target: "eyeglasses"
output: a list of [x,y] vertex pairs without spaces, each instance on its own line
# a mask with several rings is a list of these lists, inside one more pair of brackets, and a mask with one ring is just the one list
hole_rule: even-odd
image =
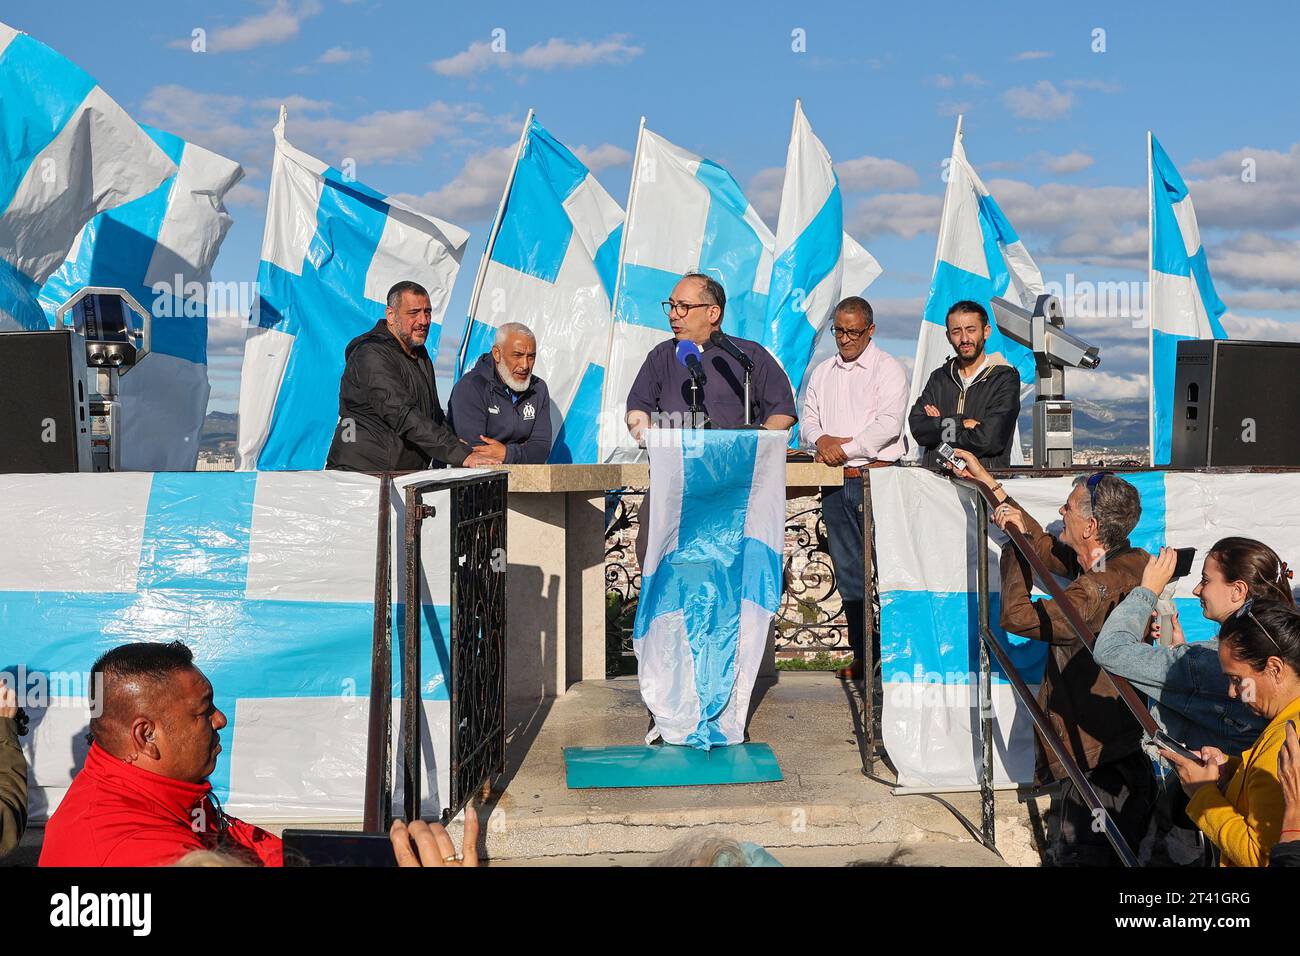
[[1268,637],[1280,654],[1285,658],[1285,655],[1277,641],[1258,619],[1253,613],[1251,609],[1255,598],[1248,598],[1239,610],[1235,613],[1234,618],[1240,618],[1244,615],[1249,617],[1252,622]]
[[1091,511],[1095,512],[1096,508],[1096,491],[1102,479],[1115,473],[1108,471],[1102,471],[1094,474],[1087,479],[1086,487],[1090,498],[1090,505]]
[[696,308],[713,306],[716,303],[697,303],[677,302],[670,300],[666,300],[660,303],[665,315],[671,316],[675,314],[679,317],[683,318],[687,316],[692,309]]
[[868,329],[847,329],[837,326],[833,326],[832,330],[835,336],[847,338],[851,341],[855,341],[867,333]]

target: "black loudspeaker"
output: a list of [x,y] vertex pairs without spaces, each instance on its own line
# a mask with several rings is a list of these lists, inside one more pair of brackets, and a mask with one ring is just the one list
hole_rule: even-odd
[[1216,466],[1300,466],[1300,431],[1296,417],[1300,407],[1300,343],[1217,340],[1190,340],[1177,343],[1172,433],[1171,466],[1177,468]]
[[91,471],[90,446],[91,425],[87,397],[87,371],[84,338],[71,329],[49,331],[0,333],[0,473],[43,473]]

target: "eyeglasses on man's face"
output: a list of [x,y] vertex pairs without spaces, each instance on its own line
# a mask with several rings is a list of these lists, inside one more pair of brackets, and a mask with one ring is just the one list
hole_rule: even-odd
[[660,303],[665,315],[672,317],[675,313],[676,317],[684,318],[688,315],[690,311],[696,308],[707,308],[713,306],[715,303],[692,303],[675,301],[670,299]]
[[844,338],[850,341],[856,341],[866,334],[868,330],[866,327],[859,329],[848,329],[837,325],[832,327],[833,334],[839,338]]

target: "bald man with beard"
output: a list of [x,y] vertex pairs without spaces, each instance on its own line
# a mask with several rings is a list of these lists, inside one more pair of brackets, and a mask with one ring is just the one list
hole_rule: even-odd
[[282,841],[266,831],[224,814],[211,796],[210,776],[221,751],[219,731],[227,725],[226,716],[214,705],[212,685],[194,664],[191,650],[180,641],[165,644],[137,643],[118,646],[99,659],[91,670],[92,742],[86,761],[47,825],[39,866],[151,866],[172,864],[193,850],[219,850],[262,865],[282,866]]

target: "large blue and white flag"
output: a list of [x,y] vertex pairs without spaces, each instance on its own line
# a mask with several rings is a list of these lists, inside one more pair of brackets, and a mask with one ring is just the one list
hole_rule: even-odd
[[787,434],[783,431],[657,429],[649,442],[650,474],[647,554],[633,635],[641,694],[655,721],[646,743],[661,735],[665,742],[704,749],[743,742],[750,698],[766,645],[769,627],[781,596]]
[[796,104],[775,240],[775,253],[762,342],[783,367],[796,394],[800,393],[804,377],[837,303],[848,295],[861,295],[883,270],[869,252],[843,231],[843,204],[838,180],[828,151],[814,134],[798,100]]
[[598,461],[598,435],[601,395],[609,342],[610,308],[624,213],[584,164],[537,121],[530,112],[477,280],[459,360],[457,379],[492,347],[496,329],[506,322],[523,322],[538,336],[535,374],[546,382],[550,397],[554,440],[549,460],[554,463],[593,463]]
[[1170,463],[1177,345],[1178,341],[1227,338],[1221,319],[1228,309],[1216,293],[1188,187],[1164,149],[1152,134],[1148,133],[1150,228],[1149,273],[1149,415],[1151,462],[1155,465]]
[[727,334],[762,341],[775,239],[729,173],[715,163],[687,151],[641,126],[631,184],[605,381],[600,446],[602,462],[637,456],[638,449],[624,427],[627,393],[648,351],[671,336],[669,321],[661,306],[682,274],[700,271],[720,281],[728,295],[722,327]]
[[136,122],[81,69],[35,39],[0,23],[0,331],[48,329],[49,325],[38,298],[40,288],[64,260],[83,226],[97,215],[148,194],[177,172],[176,166]]
[[383,318],[388,288],[400,280],[415,280],[429,291],[434,316],[426,347],[434,360],[441,325],[468,236],[465,230],[407,207],[292,146],[285,138],[283,109],[275,131],[275,147],[260,268],[258,310],[250,322],[242,371],[239,410],[238,469],[243,470],[310,470],[323,468],[337,420],[339,383],[344,369],[346,344]]
[[210,389],[207,371],[208,293],[212,266],[232,221],[222,197],[244,176],[240,164],[161,130],[145,126],[144,130],[179,170],[149,194],[96,217],[82,229],[65,261],[40,289],[39,300],[52,323],[58,307],[84,286],[121,287],[151,312],[151,354],[120,380],[119,399],[122,405],[121,460],[124,470],[183,471],[195,468]]
[[[989,301],[998,296],[1031,309],[1044,288],[1041,273],[1003,212],[965,157],[959,116],[949,167],[933,275],[920,327],[908,405],[913,405],[932,372],[954,354],[946,335],[946,315],[950,306],[960,300],[976,300],[988,310],[992,331],[986,345],[986,353],[999,353],[1018,371],[1022,385],[1022,398],[1036,387],[1035,364],[1032,351],[1000,334]],[[1018,432],[1012,446],[1012,463],[1023,461]],[[914,451],[920,447],[912,440]]]
[[[84,759],[89,668],[102,653],[125,642],[184,640],[213,685],[214,702],[228,720],[211,783],[223,804],[252,821],[360,820],[364,786],[375,596],[376,516],[381,481],[372,476],[333,471],[306,473],[235,473],[227,472],[0,475],[0,541],[0,634],[22,636],[0,663],[7,685],[27,690],[33,731],[26,741],[33,818],[48,817]],[[449,803],[452,598],[450,491],[443,486],[425,495],[434,515],[422,526],[421,559],[426,572],[419,597],[424,648],[421,658],[424,763],[423,810],[436,816]],[[391,521],[400,522],[403,487],[420,481],[456,479],[469,471],[445,470],[411,474],[393,481]],[[407,597],[399,537],[393,543],[392,617],[401,631]],[[395,653],[392,691],[399,697],[401,656]],[[394,754],[399,754],[400,720],[393,720]],[[87,527],[112,528],[112,535],[85,534]]]

